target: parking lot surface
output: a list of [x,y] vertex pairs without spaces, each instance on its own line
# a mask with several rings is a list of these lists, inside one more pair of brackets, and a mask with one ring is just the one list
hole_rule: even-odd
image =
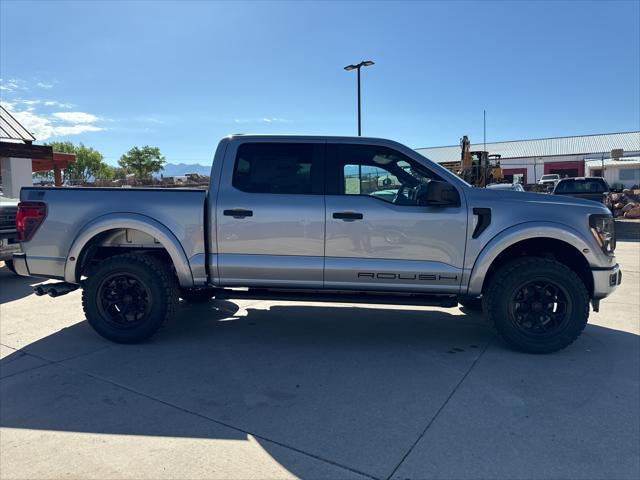
[[84,319],[78,291],[58,299],[29,295],[39,279],[14,277],[6,268],[0,269],[0,395],[0,478],[218,478],[222,479],[341,478],[510,478],[632,478],[640,478],[640,243],[620,242],[616,253],[623,270],[623,282],[615,294],[601,303],[601,313],[592,313],[586,331],[570,348],[552,355],[529,355],[510,351],[480,315],[458,309],[253,301],[181,304],[177,317],[146,344],[125,346],[110,343],[93,332]]

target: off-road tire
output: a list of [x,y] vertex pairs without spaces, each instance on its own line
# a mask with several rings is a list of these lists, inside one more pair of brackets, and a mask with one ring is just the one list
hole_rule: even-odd
[[17,272],[16,272],[13,260],[5,260],[4,262],[7,269],[13,273],[13,274],[17,274]]
[[[102,261],[90,271],[87,280],[83,282],[82,302],[84,311],[89,324],[101,335],[109,340],[119,343],[136,343],[150,338],[175,311],[178,301],[178,286],[176,277],[167,264],[152,255],[134,253],[114,256]],[[103,283],[113,275],[134,275],[139,282],[149,293],[151,299],[148,303],[148,313],[144,314],[142,320],[135,323],[133,327],[126,326],[122,327],[115,326],[99,303],[101,298],[99,289],[104,288]]]
[[215,296],[215,289],[211,288],[203,288],[183,289],[181,288],[179,292],[179,297],[183,300],[187,302],[194,303],[201,303],[209,301]]
[[[497,270],[491,277],[482,297],[484,310],[489,320],[493,322],[500,336],[514,349],[529,353],[550,353],[563,349],[575,341],[585,328],[589,314],[589,295],[584,283],[573,270],[555,260],[539,257],[522,257],[506,264]],[[567,301],[570,306],[570,314],[566,315],[566,323],[548,336],[537,337],[524,333],[511,319],[509,311],[513,296],[522,284],[536,279],[546,279],[561,286],[566,293]]]

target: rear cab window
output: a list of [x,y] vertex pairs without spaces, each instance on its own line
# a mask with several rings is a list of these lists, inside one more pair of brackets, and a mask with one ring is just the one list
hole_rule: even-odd
[[234,166],[232,184],[236,189],[250,193],[315,195],[324,194],[323,155],[325,144],[309,143],[252,142],[240,145],[237,152]]

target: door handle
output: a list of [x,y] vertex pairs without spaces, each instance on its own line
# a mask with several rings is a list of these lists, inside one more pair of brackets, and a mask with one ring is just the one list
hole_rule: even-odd
[[253,211],[244,209],[232,209],[228,210],[223,210],[223,215],[228,216],[232,216],[233,218],[237,218],[239,219],[253,216]]
[[362,213],[352,212],[334,212],[332,216],[335,219],[340,219],[344,221],[350,221],[359,220],[363,219],[363,215]]

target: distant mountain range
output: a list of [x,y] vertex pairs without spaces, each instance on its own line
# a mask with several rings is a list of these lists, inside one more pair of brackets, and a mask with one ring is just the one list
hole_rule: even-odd
[[164,170],[155,175],[156,177],[160,177],[161,173],[165,177],[179,176],[184,175],[188,173],[196,173],[196,174],[209,176],[210,174],[211,166],[209,166],[198,164],[188,164],[180,163],[178,164],[168,163],[164,165]]

